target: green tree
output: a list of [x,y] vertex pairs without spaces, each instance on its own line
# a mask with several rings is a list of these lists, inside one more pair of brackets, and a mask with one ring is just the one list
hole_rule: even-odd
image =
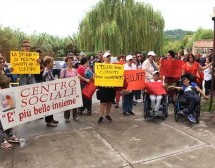
[[163,38],[164,20],[162,16],[158,11],[154,11],[151,5],[142,3],[135,3],[134,0],[101,0],[91,11],[87,13],[85,17],[82,21],[79,26],[78,43],[79,48],[84,51],[89,51],[110,50],[114,54],[128,53],[132,53],[136,51],[146,51],[153,50],[159,54],[162,52],[163,42]]
[[186,46],[186,48],[192,48],[193,42],[198,41],[196,40],[209,39],[213,39],[213,31],[210,29],[205,29],[199,28],[193,35],[187,43]]
[[20,43],[26,38],[26,34],[22,32],[19,31],[19,29],[15,30],[13,30],[9,27],[4,27],[0,26],[0,53],[5,57],[7,61],[11,61],[9,59],[11,49],[12,50],[19,50],[20,48]]

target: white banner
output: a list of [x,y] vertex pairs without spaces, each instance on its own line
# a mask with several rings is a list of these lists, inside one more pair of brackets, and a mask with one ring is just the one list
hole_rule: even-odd
[[27,122],[32,121],[45,116],[71,109],[83,106],[81,90],[80,85],[80,81],[78,77],[70,77],[72,78],[59,79],[47,82],[16,87],[5,89],[0,90],[0,119],[2,123],[4,130]]

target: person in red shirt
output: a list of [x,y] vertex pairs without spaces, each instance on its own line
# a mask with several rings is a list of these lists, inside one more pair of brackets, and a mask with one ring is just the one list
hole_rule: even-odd
[[[81,89],[83,89],[86,85],[88,83],[92,80],[93,80],[93,73],[91,69],[89,67],[89,62],[87,58],[86,57],[82,57],[80,61],[81,65],[78,67],[77,72],[80,76],[78,77],[80,77]],[[92,99],[89,99],[82,94],[83,102],[83,107],[79,108],[79,114],[82,115],[82,113],[85,109],[86,107],[87,111],[87,115],[91,115],[92,111]]]
[[207,65],[203,67],[197,62],[196,63],[195,58],[193,54],[191,54],[187,57],[187,61],[182,67],[182,75],[187,74],[185,73],[189,73],[195,76],[193,77],[196,77],[196,81],[195,81],[200,87],[203,79],[203,73],[201,71],[206,69],[212,65],[213,64],[212,62]]

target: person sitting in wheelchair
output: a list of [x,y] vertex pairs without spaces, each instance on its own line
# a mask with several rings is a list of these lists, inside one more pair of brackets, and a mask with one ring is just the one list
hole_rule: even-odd
[[[154,116],[158,116],[158,112],[161,104],[161,101],[163,97],[163,95],[155,95],[150,93],[149,96],[149,97],[151,101],[151,108],[153,112]],[[148,82],[158,82],[162,83],[161,79],[160,81],[159,78],[160,80],[160,75],[159,71],[154,71],[153,74],[153,78]],[[163,85],[162,86],[163,88]]]
[[194,115],[195,109],[198,105],[200,102],[200,97],[197,92],[199,92],[205,99],[209,100],[210,98],[204,94],[204,93],[197,85],[197,83],[193,82],[185,75],[184,74],[181,78],[182,87],[173,86],[169,86],[169,88],[174,88],[178,90],[182,90],[183,92],[183,96],[189,103],[189,109],[187,112],[185,111],[182,112],[189,117],[187,118],[192,122],[197,122],[196,116]]

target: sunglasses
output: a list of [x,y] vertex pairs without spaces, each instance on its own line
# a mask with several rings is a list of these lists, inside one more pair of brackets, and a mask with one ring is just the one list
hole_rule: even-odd
[[26,45],[22,47],[27,47],[25,48],[30,47],[30,45]]

